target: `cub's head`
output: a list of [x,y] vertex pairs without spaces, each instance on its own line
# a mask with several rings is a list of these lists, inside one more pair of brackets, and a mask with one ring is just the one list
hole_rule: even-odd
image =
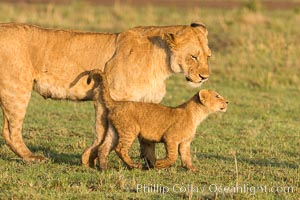
[[190,82],[192,86],[199,86],[205,81],[209,78],[209,74],[208,59],[211,55],[211,52],[208,46],[208,40],[207,38],[208,32],[206,28],[203,24],[199,23],[193,23],[189,26],[185,26],[181,29],[173,33],[168,33],[163,35],[163,39],[167,44],[171,52],[170,62],[172,70],[176,73],[184,73],[186,77],[186,80]]
[[218,112],[218,111],[222,112],[226,112],[228,103],[228,101],[223,97],[217,93],[211,90],[204,89],[199,91],[199,97],[201,104],[208,108],[209,112]]

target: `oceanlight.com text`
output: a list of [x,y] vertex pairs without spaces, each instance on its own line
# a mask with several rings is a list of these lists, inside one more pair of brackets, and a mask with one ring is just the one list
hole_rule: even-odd
[[194,193],[242,193],[246,194],[255,195],[258,193],[295,193],[297,189],[295,186],[279,186],[259,185],[255,186],[255,185],[246,184],[242,184],[238,186],[230,186],[215,184],[206,185],[186,184],[180,183],[182,184],[175,184],[171,185],[155,184],[136,184],[136,190],[139,194],[140,192],[145,193],[158,193],[162,194],[171,193],[187,193],[185,192]]

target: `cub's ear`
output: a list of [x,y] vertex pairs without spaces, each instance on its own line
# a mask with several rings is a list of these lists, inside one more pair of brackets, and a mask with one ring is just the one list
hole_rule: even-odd
[[203,23],[199,22],[192,22],[191,24],[191,28],[192,27],[198,28],[206,37],[208,34],[208,32],[206,27]]
[[198,96],[199,94],[199,99],[202,104],[205,105],[208,98],[209,94],[208,90],[204,89],[202,90],[200,90]]
[[168,45],[170,47],[175,47],[176,45],[176,41],[175,34],[171,33],[167,33],[163,35],[162,38]]

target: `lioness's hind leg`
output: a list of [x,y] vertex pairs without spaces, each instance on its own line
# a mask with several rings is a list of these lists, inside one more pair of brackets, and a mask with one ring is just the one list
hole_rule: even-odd
[[151,143],[143,141],[139,136],[139,140],[141,152],[140,157],[145,160],[146,164],[146,167],[150,168],[154,168],[155,162],[156,162],[155,149],[155,143]]
[[9,134],[8,121],[5,116],[4,111],[3,113],[3,120],[4,118],[3,126],[3,130],[2,134],[6,144],[9,145],[10,143],[10,138]]
[[4,121],[3,130],[3,136],[7,145],[9,146],[11,150],[19,156],[25,161],[42,160],[45,158],[41,156],[35,156],[28,148],[25,144],[23,140],[21,132],[23,123],[25,116],[28,103],[30,99],[31,94],[31,90],[25,92],[24,88],[20,87],[18,92],[13,93],[14,90],[8,90],[11,88],[7,87],[6,88],[7,91],[1,91],[1,105],[3,112]]
[[[0,99],[1,107],[3,111],[5,120],[3,127],[3,135],[6,143],[10,148],[10,149],[24,160],[39,160],[44,157],[35,156],[26,146],[22,138],[21,131],[27,108],[30,99],[34,81],[35,71],[33,68],[27,45],[29,41],[24,37],[19,37],[18,33],[7,31],[1,28],[0,47]],[[21,28],[19,33],[22,35]]]

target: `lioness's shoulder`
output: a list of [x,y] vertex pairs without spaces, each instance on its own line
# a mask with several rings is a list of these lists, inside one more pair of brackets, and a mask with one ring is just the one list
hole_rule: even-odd
[[189,27],[185,25],[172,25],[170,26],[139,26],[129,29],[128,30],[137,34],[139,34],[142,36],[147,36],[149,37],[157,35],[161,35],[165,33],[172,33],[184,28]]
[[123,44],[124,43],[128,43],[129,46],[133,44],[134,42],[135,44],[142,43],[152,43],[155,41],[161,41],[162,36],[166,33],[175,32],[188,26],[182,25],[175,25],[173,26],[139,26],[131,28],[118,34],[118,41],[120,41],[119,45]]

